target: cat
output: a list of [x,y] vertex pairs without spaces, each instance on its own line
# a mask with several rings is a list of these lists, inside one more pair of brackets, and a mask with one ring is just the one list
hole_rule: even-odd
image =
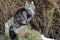
[[[35,6],[33,2],[33,1],[30,3],[26,1],[25,7],[23,8],[18,9],[15,14],[14,17],[14,25],[15,23],[17,27],[18,24],[18,27],[16,29],[20,28],[21,26],[23,29],[24,25],[27,25],[26,21],[30,21],[34,15]],[[16,38],[17,34],[13,28],[14,27],[16,26],[10,26],[9,29],[9,35],[12,40],[14,40]]]
[[34,15],[35,6],[32,0],[32,2],[27,2],[27,0],[24,8],[22,8],[18,9],[14,16],[14,23],[16,23],[20,25],[26,24],[26,21],[30,21]]

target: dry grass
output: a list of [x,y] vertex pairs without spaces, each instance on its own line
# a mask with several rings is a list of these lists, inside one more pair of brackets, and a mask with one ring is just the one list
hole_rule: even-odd
[[[33,19],[32,20],[33,22],[38,24],[41,28],[43,28],[43,30],[44,32],[42,33],[45,33],[47,37],[58,38],[56,39],[60,40],[59,37],[60,39],[59,34],[60,36],[60,7],[59,9],[60,5],[60,0],[33,0],[34,1],[35,7],[36,5],[36,9],[35,13],[36,13]],[[9,19],[13,16],[16,11],[17,10],[22,7],[24,7],[25,2],[26,0],[4,0],[0,0],[0,27],[4,27],[4,24],[7,20],[8,22],[8,18]],[[33,1],[31,0],[27,0],[27,1]],[[43,27],[41,27],[42,25]],[[2,29],[3,31],[3,28]],[[49,35],[49,36],[48,37],[48,35]]]

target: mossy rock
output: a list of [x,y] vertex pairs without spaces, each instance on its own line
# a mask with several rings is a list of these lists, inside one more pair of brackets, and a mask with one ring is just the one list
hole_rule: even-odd
[[40,33],[35,30],[24,30],[26,31],[22,31],[19,35],[18,33],[18,39],[21,40],[42,40],[40,34]]

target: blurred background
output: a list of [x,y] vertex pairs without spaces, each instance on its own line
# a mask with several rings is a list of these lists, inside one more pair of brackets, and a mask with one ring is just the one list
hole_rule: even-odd
[[0,35],[4,35],[5,25],[4,26],[5,22],[6,22],[11,18],[18,9],[24,7],[25,3],[25,1],[33,1],[35,5],[36,8],[34,17],[33,18],[30,23],[32,22],[31,26],[32,24],[36,24],[37,23],[40,28],[42,32],[41,33],[45,35],[47,37],[53,38],[59,40],[60,40],[60,0],[0,0],[0,30],[3,30],[1,31],[0,31]]

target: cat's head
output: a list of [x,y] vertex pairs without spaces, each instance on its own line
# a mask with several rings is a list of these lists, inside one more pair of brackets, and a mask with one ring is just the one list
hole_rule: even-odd
[[27,2],[26,0],[25,9],[28,10],[35,10],[35,6],[32,0],[32,2]]

